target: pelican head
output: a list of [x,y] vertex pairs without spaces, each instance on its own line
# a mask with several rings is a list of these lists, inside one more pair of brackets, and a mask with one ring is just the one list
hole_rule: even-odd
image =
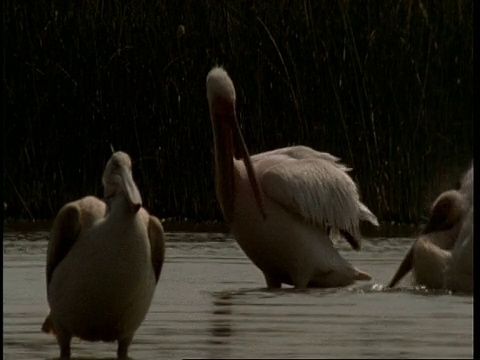
[[423,234],[427,234],[433,232],[449,230],[459,223],[459,222],[464,215],[466,210],[465,207],[465,200],[462,194],[455,190],[444,191],[441,195],[440,194],[434,202],[431,209],[431,215],[429,220],[422,232]]
[[106,166],[103,174],[102,181],[104,188],[104,196],[107,202],[108,203],[113,198],[120,194],[123,194],[131,206],[134,213],[135,213],[142,207],[142,201],[140,193],[133,179],[131,160],[128,154],[120,151],[113,153]]
[[225,70],[220,67],[215,67],[208,73],[206,81],[207,95],[212,125],[215,137],[216,157],[217,165],[224,173],[221,188],[224,213],[226,218],[230,218],[233,207],[234,186],[233,173],[233,158],[242,159],[245,165],[248,175],[256,200],[257,205],[264,218],[266,218],[262,198],[247,148],[240,130],[236,116],[236,96],[234,84]]

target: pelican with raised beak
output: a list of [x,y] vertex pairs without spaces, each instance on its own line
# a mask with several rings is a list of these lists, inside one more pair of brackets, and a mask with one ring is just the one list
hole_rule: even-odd
[[279,288],[283,284],[293,285],[297,288],[316,287],[337,287],[351,284],[356,280],[370,280],[369,275],[353,266],[340,256],[329,236],[332,229],[341,235],[356,249],[360,249],[359,221],[366,220],[378,226],[377,218],[360,200],[356,185],[347,173],[349,169],[339,163],[337,158],[327,153],[317,151],[305,146],[292,146],[258,154],[250,157],[236,118],[236,95],[233,83],[226,71],[220,67],[215,67],[207,75],[206,88],[214,139],[215,173],[216,194],[225,219],[229,225],[238,244],[255,265],[263,272],[268,288]]
[[102,178],[104,187],[105,201],[90,196],[68,203],[61,208],[54,221],[48,245],[46,272],[47,294],[50,311],[42,327],[43,332],[55,334],[59,345],[61,358],[69,358],[71,353],[70,344],[72,336],[89,341],[118,341],[117,356],[126,359],[129,346],[136,330],[144,320],[151,303],[164,259],[165,239],[162,225],[158,218],[150,215],[143,207],[140,193],[133,179],[130,158],[125,152],[117,152],[112,155],[107,164]]

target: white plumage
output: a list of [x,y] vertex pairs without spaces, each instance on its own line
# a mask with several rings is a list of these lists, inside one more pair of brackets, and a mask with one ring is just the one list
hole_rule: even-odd
[[340,256],[329,237],[330,230],[339,230],[355,249],[360,247],[359,220],[366,220],[377,226],[378,220],[365,205],[361,203],[356,185],[347,173],[348,169],[330,154],[316,151],[306,146],[287,147],[249,156],[236,120],[234,85],[223,68],[216,67],[210,71],[207,77],[207,95],[214,134],[216,189],[219,202],[225,217],[239,245],[264,274],[268,287],[273,288],[280,287],[282,283],[291,284],[299,288],[310,286],[328,287],[349,285],[356,280],[370,279],[369,275],[355,268]]
[[415,283],[434,289],[447,289],[465,292],[473,292],[473,164],[464,176],[459,190],[450,190],[443,193],[436,199],[432,206],[432,214],[422,234],[414,243],[403,260],[388,286],[394,286],[412,269]]
[[61,358],[70,357],[70,342],[72,335],[90,341],[118,341],[118,357],[127,357],[128,348],[135,332],[142,322],[149,308],[160,273],[164,257],[164,237],[162,225],[156,217],[152,216],[143,208],[140,194],[132,178],[130,157],[126,154],[121,152],[115,152],[107,164],[102,180],[104,185],[105,202],[92,196],[88,196],[63,206],[54,221],[47,252],[47,292],[50,311],[42,327],[42,331],[54,333],[59,344]]
[[339,159],[327,153],[319,152],[304,146],[293,146],[255,155],[251,158],[261,186],[266,196],[292,212],[300,215],[308,222],[325,228],[329,226],[346,230],[358,236],[358,224],[360,219],[367,220],[378,226],[377,219],[360,200],[356,185],[346,172],[352,170],[339,163]]

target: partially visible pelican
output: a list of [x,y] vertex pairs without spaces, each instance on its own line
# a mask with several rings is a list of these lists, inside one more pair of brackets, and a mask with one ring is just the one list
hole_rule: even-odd
[[164,258],[164,234],[162,225],[158,218],[150,215],[142,206],[142,199],[132,176],[130,156],[123,152],[117,152],[112,155],[107,164],[102,178],[105,202],[93,196],[88,196],[76,201],[68,203],[61,208],[53,223],[47,253],[46,279],[48,300],[50,311],[41,329],[45,332],[55,334],[59,345],[61,358],[70,358],[70,342],[73,335],[88,341],[118,341],[117,354],[119,358],[126,358],[129,347],[135,332],[142,322],[149,308],[160,274]]
[[468,293],[473,293],[473,239],[474,235],[473,222],[473,207],[472,205],[464,221],[456,243],[452,251],[450,261],[447,263],[445,279],[445,287],[450,290]]
[[339,159],[327,153],[319,152],[304,146],[287,147],[255,155],[250,158],[238,125],[235,107],[236,97],[233,82],[222,67],[214,67],[207,75],[206,83],[207,95],[214,136],[216,194],[224,216],[241,248],[257,267],[263,272],[268,288],[279,288],[283,284],[293,285],[297,288],[316,287],[335,287],[348,285],[357,280],[370,280],[370,276],[354,267],[340,256],[329,237],[330,230],[339,231],[356,250],[360,248],[359,221],[366,220],[378,226],[377,218],[360,200],[356,185],[347,173],[348,169],[338,162]]
[[468,207],[468,211],[463,221],[462,227],[452,252],[451,259],[446,268],[446,273],[445,280],[447,289],[469,293],[473,293],[473,243],[474,235],[473,214],[474,210],[473,191],[473,162],[462,180],[460,191],[466,198],[466,203]]
[[446,191],[439,196],[432,205],[431,216],[421,235],[414,243],[403,260],[388,286],[393,288],[411,269],[414,276],[415,283],[434,289],[447,289],[471,292],[473,287],[473,165],[463,178],[460,189]]

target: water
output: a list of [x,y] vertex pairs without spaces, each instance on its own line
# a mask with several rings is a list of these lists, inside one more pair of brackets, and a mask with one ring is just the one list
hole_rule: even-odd
[[[411,243],[411,238],[383,238],[365,239],[361,253],[352,251],[347,244],[337,243],[342,255],[358,267],[371,274],[374,280],[339,289],[327,289],[266,291],[262,274],[245,256],[229,235],[209,233],[167,233],[166,260],[150,310],[135,336],[129,352],[131,359],[232,358],[451,358],[473,358],[473,297],[411,288],[408,281],[404,281],[400,289],[386,290],[384,286],[393,274]],[[59,350],[54,338],[39,331],[48,309],[45,287],[45,263],[47,240],[47,231],[13,231],[7,229],[4,233],[4,265],[3,269],[4,313],[4,359],[51,359],[59,357]],[[72,339],[72,354],[74,359],[113,359],[116,353],[116,343],[90,343]]]

